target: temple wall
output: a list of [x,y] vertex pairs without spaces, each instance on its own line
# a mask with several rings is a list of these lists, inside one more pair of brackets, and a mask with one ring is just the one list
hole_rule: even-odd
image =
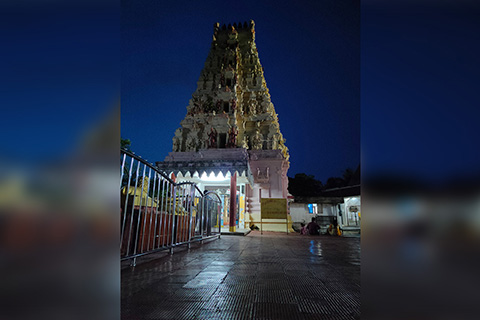
[[[257,150],[255,151],[249,151],[250,155],[249,165],[254,177],[254,184],[247,195],[248,202],[247,203],[248,216],[250,220],[248,225],[254,224],[260,227],[260,213],[261,211],[260,198],[286,198],[288,184],[288,179],[284,178],[288,169],[288,160],[287,162],[278,150]],[[265,220],[265,222],[280,222],[283,224],[270,224],[266,223],[262,226],[264,231],[275,231],[286,232],[285,220]]]

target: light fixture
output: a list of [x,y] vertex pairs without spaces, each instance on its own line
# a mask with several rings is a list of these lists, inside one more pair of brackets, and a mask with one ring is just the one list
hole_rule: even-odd
[[228,177],[226,177],[220,172],[219,171],[218,176],[215,176],[214,172],[211,172],[209,176],[208,177],[205,171],[201,176],[201,178],[199,178],[203,181],[210,182],[228,181]]

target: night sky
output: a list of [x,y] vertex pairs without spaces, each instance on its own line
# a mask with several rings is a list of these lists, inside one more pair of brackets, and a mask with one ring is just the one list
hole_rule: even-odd
[[323,1],[297,2],[286,5],[276,2],[192,2],[188,5],[164,1],[123,1],[120,26],[119,2],[110,1],[113,5],[99,1],[71,1],[61,7],[54,1],[25,10],[24,1],[0,2],[0,38],[3,45],[0,55],[0,97],[2,138],[0,144],[2,158],[35,163],[67,154],[76,149],[83,136],[107,116],[111,107],[118,104],[120,72],[121,78],[122,137],[132,139],[132,149],[151,162],[163,160],[171,149],[173,135],[183,118],[209,50],[214,22],[256,21],[256,40],[267,83],[291,157],[290,176],[302,172],[314,175],[325,183],[328,176],[339,176],[346,167],[354,168],[359,164],[361,142],[362,177],[382,173],[409,176],[436,183],[451,177],[474,177],[480,173],[480,155],[478,127],[480,99],[480,26],[478,1],[445,1],[364,0],[360,11],[358,1]]
[[256,42],[267,85],[269,89],[275,109],[279,116],[280,127],[291,155],[288,175],[292,177],[297,173],[311,174],[325,183],[329,176],[341,176],[346,167],[354,169],[360,164],[360,7],[358,1],[299,1],[289,5],[276,1],[191,1],[122,1],[122,105],[121,136],[132,140],[132,150],[150,162],[163,161],[172,147],[172,139],[175,131],[186,114],[186,107],[193,92],[209,51],[215,22],[225,23],[242,22],[254,19],[256,26]]
[[451,179],[474,179],[478,185],[480,174],[480,152],[478,126],[480,99],[480,65],[477,60],[480,54],[480,3],[476,1],[462,0],[429,1],[425,0],[417,1],[392,0],[388,1],[368,0],[362,1],[361,32],[361,131],[362,177],[378,175],[392,175],[412,178],[436,185],[447,183]]
[[0,143],[0,159],[35,164],[51,161],[70,155],[76,151],[87,133],[96,128],[110,116],[112,108],[119,104],[120,74],[120,26],[120,9],[111,6],[111,0],[91,1],[34,1],[0,1],[0,106],[1,110],[0,121],[1,134]]

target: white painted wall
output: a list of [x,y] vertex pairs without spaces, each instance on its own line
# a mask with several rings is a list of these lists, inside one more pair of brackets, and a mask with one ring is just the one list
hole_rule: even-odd
[[308,211],[307,204],[303,203],[291,203],[290,206],[290,212],[292,219],[293,223],[298,222],[308,223],[313,215],[308,213]]
[[348,218],[344,221],[344,225],[351,226],[359,226],[360,224],[360,219],[358,215],[358,212],[352,212],[350,211],[350,207],[356,207],[361,213],[361,200],[360,196],[354,196],[352,197],[345,197],[344,199],[344,203],[345,217]]
[[292,219],[294,223],[302,223],[300,222],[309,223],[312,217],[319,216],[336,216],[337,212],[336,207],[331,204],[317,204],[318,208],[318,214],[313,214],[309,213],[307,203],[290,203],[290,212]]

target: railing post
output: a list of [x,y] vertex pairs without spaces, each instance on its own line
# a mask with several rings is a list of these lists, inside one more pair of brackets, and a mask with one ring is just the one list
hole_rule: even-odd
[[130,252],[131,241],[133,230],[133,220],[134,216],[135,200],[137,192],[138,176],[140,168],[140,164],[138,164],[137,167],[136,174],[134,191],[133,198],[132,206],[130,223],[129,234],[127,243],[127,247],[126,256],[128,256]]
[[[163,184],[163,191],[162,189],[163,194],[161,207],[160,226],[159,230],[160,230],[162,236],[161,239],[161,247],[165,247],[165,237],[167,222],[167,211],[168,203],[169,185],[169,181],[166,179],[164,179]],[[160,238],[159,240],[159,248],[160,246]],[[163,229],[163,234],[162,231],[162,227]]]
[[205,209],[206,197],[202,197],[202,211],[200,219],[200,233],[202,240],[199,242],[203,243],[203,239],[204,233],[203,235],[204,230],[203,226],[204,222]]
[[[177,231],[175,235],[175,239],[176,243],[178,243],[180,237],[180,242],[183,242],[184,225],[183,212],[185,210],[186,204],[186,187],[187,186],[183,185],[179,187],[181,188],[180,196],[181,198],[179,202],[180,206],[179,208],[179,213],[177,216],[177,221],[176,225],[177,227]],[[181,209],[183,211],[181,212],[180,212]],[[181,216],[180,213],[182,214]]]
[[[141,243],[140,248],[142,249],[139,251],[143,252],[144,250],[145,231],[147,223],[148,203],[148,197],[150,184],[151,174],[151,168],[149,168],[148,179],[147,183],[148,183],[145,197],[144,216],[143,223],[143,227]],[[140,199],[140,208],[141,208],[140,212],[142,211],[143,203],[143,193]],[[145,177],[143,177],[142,184],[142,194],[145,187],[144,185],[145,183]]]
[[[157,175],[155,171],[153,173],[153,185],[151,201],[150,210],[150,221],[148,229],[147,246],[147,251],[151,250],[150,249],[151,235],[152,224],[154,213],[157,209],[155,204],[155,210],[154,212],[155,194],[155,190],[157,179]],[[148,194],[150,191],[147,194],[147,207],[148,205]],[[153,237],[153,240],[155,240],[155,237]],[[153,246],[152,244],[152,248],[153,250]],[[150,181],[149,184],[150,186]]]
[[220,203],[218,203],[217,206],[217,217],[219,228],[219,232],[218,237],[220,240],[221,234],[221,221],[220,217],[221,213],[220,207]]
[[160,213],[160,219],[161,217],[161,202],[160,198],[161,186],[161,175],[160,177],[157,173],[156,175],[158,175],[158,184],[157,189],[158,187],[157,196],[157,202],[155,208],[156,209],[155,213],[155,217],[154,234],[153,241],[152,250],[155,249],[157,241],[157,228],[158,216]]
[[[134,159],[132,156],[129,170],[129,174],[127,184],[125,187],[125,199],[123,212],[124,218],[121,220],[123,220],[121,233],[120,250],[122,250],[123,242],[125,236],[124,234],[125,230],[125,226],[127,218],[128,201],[130,190],[130,186]],[[124,169],[122,167],[122,173]],[[127,245],[127,249],[128,251],[128,247]]]
[[188,237],[188,247],[190,250],[191,246],[191,232],[193,216],[193,207],[195,191],[195,185],[190,185],[191,190],[190,191],[190,197],[189,202],[190,200],[189,207],[189,218]]
[[208,225],[210,221],[209,217],[210,215],[210,202],[207,198],[207,210],[205,210],[205,229],[206,227],[205,233],[207,234],[205,234],[207,237],[211,234],[208,234]]
[[176,185],[173,185],[173,191],[172,198],[173,206],[172,204],[173,209],[172,213],[172,217],[171,236],[171,241],[170,254],[173,254],[174,240],[175,235],[175,231],[176,223],[175,225],[176,207],[176,192],[177,190]]
[[[140,232],[140,223],[142,214],[143,192],[144,187],[143,185],[145,177],[146,169],[146,165],[144,165],[144,167],[142,177],[142,183],[141,185],[142,187],[140,195],[139,208],[139,212],[137,220],[137,224],[136,235],[134,245],[134,255],[137,254],[138,240]],[[135,197],[134,199],[134,206],[135,204]]]
[[[120,190],[122,188],[122,184],[124,173],[125,164],[126,158],[126,154],[124,154],[123,157],[121,168],[120,186]],[[133,158],[132,159],[133,161]]]

